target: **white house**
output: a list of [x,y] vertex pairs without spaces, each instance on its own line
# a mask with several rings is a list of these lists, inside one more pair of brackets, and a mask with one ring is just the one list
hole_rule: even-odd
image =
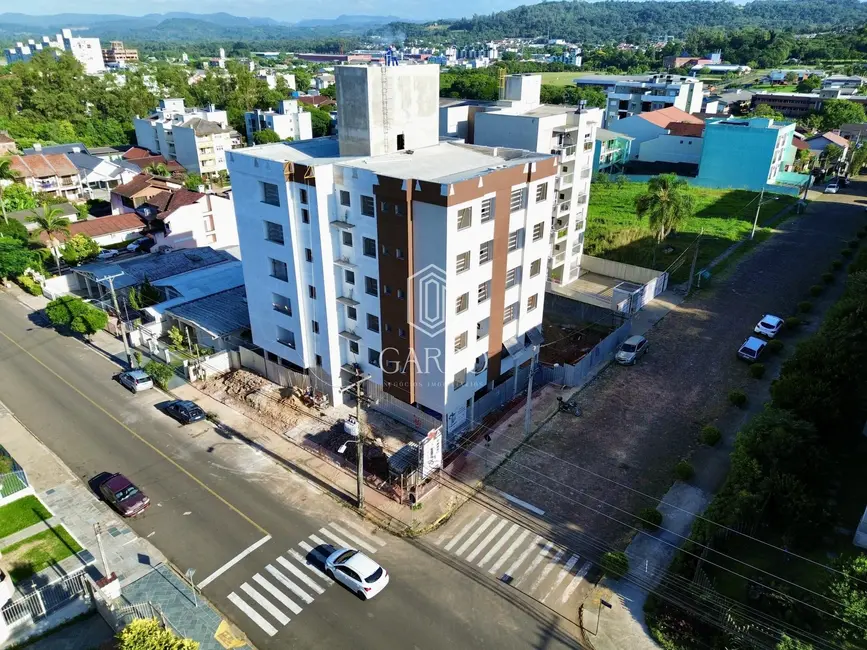
[[136,213],[143,217],[149,225],[149,231],[155,242],[155,249],[166,247],[171,249],[194,248],[209,246],[216,249],[222,249],[238,245],[238,233],[233,202],[230,196],[190,191],[184,188],[162,192],[150,197],[136,209]]
[[70,153],[66,156],[79,171],[83,192],[90,198],[99,198],[108,199],[110,190],[115,187],[127,183],[140,173],[137,166],[132,165],[121,159],[114,161],[86,153]]
[[312,121],[311,114],[307,111],[303,110],[297,100],[281,100],[276,111],[271,110],[265,111],[259,109],[245,113],[247,141],[252,144],[256,132],[266,129],[271,129],[283,140],[303,140],[312,138]]
[[675,107],[663,109],[642,113],[612,122],[610,128],[633,138],[630,153],[630,160],[647,162],[699,164],[701,157],[704,121]]

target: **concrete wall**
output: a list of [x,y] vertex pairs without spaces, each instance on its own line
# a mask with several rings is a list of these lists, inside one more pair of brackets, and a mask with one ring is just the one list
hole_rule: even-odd
[[44,282],[43,287],[44,295],[50,300],[60,296],[66,295],[74,292],[81,291],[85,289],[83,281],[79,274],[75,272],[50,278]]
[[[191,205],[185,206],[172,213],[166,221],[171,233],[166,235],[159,233],[155,236],[156,245],[169,245],[173,248],[194,248],[208,246],[219,248],[237,246],[239,242],[237,225],[233,201],[230,199],[211,194]],[[210,220],[206,221],[208,214],[213,218],[213,231],[206,230],[210,225]],[[210,200],[210,211],[207,209]]]
[[139,147],[147,149],[153,152],[159,152],[159,145],[155,129],[150,120],[138,118],[133,120],[134,127],[136,138],[136,142]]
[[703,139],[663,134],[655,138],[642,142],[637,160],[645,162],[658,162],[679,163],[698,164],[701,158]]
[[620,279],[638,284],[644,284],[661,276],[663,272],[651,269],[614,261],[604,259],[587,255],[583,255],[582,266],[585,271]]
[[[540,149],[540,122],[539,118],[491,112],[480,113],[475,116],[474,143],[479,145],[509,147],[534,151],[550,152],[550,145]],[[550,129],[548,135],[548,145],[550,142]]]
[[630,159],[638,159],[642,144],[647,141],[666,133],[666,130],[638,116],[633,116],[626,118],[610,122],[607,126],[608,129],[630,136],[634,138],[630,150]]
[[[202,170],[199,162],[198,145],[194,130],[191,128],[183,128],[175,126],[172,130],[174,135],[175,151],[177,162],[183,166],[188,172],[193,173],[201,174]],[[160,151],[165,155],[167,151]]]

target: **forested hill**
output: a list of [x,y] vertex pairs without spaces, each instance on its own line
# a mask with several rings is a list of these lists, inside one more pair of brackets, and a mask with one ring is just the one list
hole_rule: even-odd
[[[670,36],[681,37],[692,29],[700,27],[718,27],[730,29],[752,26],[778,30],[790,29],[801,33],[859,26],[867,21],[867,3],[854,0],[755,0],[744,5],[704,0],[671,1],[659,0],[648,2],[606,0],[595,2],[571,0],[563,2],[545,2],[487,15],[479,15],[450,22],[447,33],[457,42],[476,41],[512,36],[561,38],[580,43],[601,43],[613,41],[641,42]],[[408,36],[431,34],[432,27],[400,23],[391,26],[406,32]]]

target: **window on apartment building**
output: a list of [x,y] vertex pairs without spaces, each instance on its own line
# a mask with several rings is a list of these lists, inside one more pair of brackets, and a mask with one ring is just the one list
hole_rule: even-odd
[[385,323],[384,326],[384,330],[386,333],[390,333],[392,331],[392,327],[389,323]]
[[380,352],[376,350],[372,349],[368,349],[368,360],[369,364],[375,367],[380,367]]
[[392,290],[390,285],[383,285],[383,294],[386,295],[390,295],[392,294]]
[[575,222],[574,230],[577,231],[581,231],[584,227],[584,220],[580,218],[577,218]]
[[269,258],[271,270],[270,276],[284,282],[288,282],[288,268],[286,263],[272,258]]
[[573,242],[572,249],[572,255],[577,254],[581,252],[582,239],[577,239]]
[[260,182],[262,197],[262,202],[275,206],[280,206],[279,193],[279,187],[275,184],[264,182]]
[[376,258],[376,241],[370,238],[364,237],[363,240],[363,254],[369,257]]
[[504,311],[504,324],[507,324],[517,319],[518,314],[518,303],[514,303],[506,307]]
[[538,304],[538,294],[534,294],[528,298],[527,303],[527,310],[528,312],[532,311],[537,308]]
[[206,233],[206,242],[210,244],[212,243],[216,243],[217,237],[216,239],[216,234],[212,233]]
[[362,215],[371,217],[375,216],[374,211],[375,202],[373,197],[369,196],[361,195],[361,213]]
[[522,228],[511,233],[510,232],[508,243],[508,251],[513,251],[518,249],[523,246],[524,233],[524,229]]
[[526,206],[526,200],[527,188],[520,188],[511,192],[510,199],[510,214],[524,209]]
[[300,189],[299,192],[300,202],[303,204],[308,204],[308,193],[307,189]]
[[281,245],[285,244],[283,228],[280,224],[268,221],[264,221],[265,229],[265,237],[267,241]]
[[379,318],[372,314],[366,314],[366,321],[367,329],[374,332],[379,333],[380,331],[380,325]]
[[318,321],[314,320],[311,323],[312,332],[315,334],[318,334],[320,330],[319,329],[319,325]]
[[295,340],[294,333],[287,329],[277,326],[276,329],[276,336],[277,342],[281,344],[290,348],[295,349]]
[[348,246],[353,246],[353,237],[352,233],[347,231],[342,231],[342,241],[343,245]]
[[396,258],[401,260],[405,259],[404,256],[403,250],[400,248],[396,248],[395,251],[395,256]]
[[313,261],[313,254],[311,249],[307,248],[305,248],[305,259],[308,263],[312,263]]
[[401,300],[405,299],[405,292],[401,289],[397,289],[397,293],[396,294],[397,298]]
[[346,269],[344,271],[344,281],[346,284],[353,285],[355,284],[355,272],[350,270]]
[[346,317],[351,320],[357,320],[357,312],[356,308],[351,306],[347,306],[346,309]]
[[340,193],[340,206],[350,207],[350,195],[349,191],[341,190]]
[[461,313],[465,311],[469,308],[469,293],[464,293],[456,299],[456,313]]
[[322,359],[321,355],[316,354],[318,355],[315,355],[315,363],[317,367],[322,367]]
[[349,348],[349,352],[353,354],[358,354],[359,352],[359,347],[358,342],[354,341],[349,341],[348,348]]
[[407,331],[404,327],[399,327],[398,330],[398,336],[401,338],[407,338]]
[[482,265],[487,263],[491,261],[493,256],[493,241],[492,240],[485,242],[480,245],[479,260],[479,264]]
[[470,269],[470,252],[468,251],[457,255],[456,260],[456,273],[460,274]]
[[366,276],[365,277],[365,292],[369,295],[374,296],[378,296],[378,284],[376,279]]
[[520,279],[520,267],[516,267],[507,271],[506,276],[506,281],[505,286],[507,289],[519,283]]
[[489,280],[479,284],[477,293],[478,303],[480,304],[490,299],[490,291],[491,281]]
[[468,332],[466,331],[455,337],[454,347],[454,351],[458,352],[466,348],[468,344]]
[[462,230],[468,228],[472,225],[472,207],[468,207],[462,209],[458,211],[457,229]]
[[541,269],[541,259],[537,259],[531,263],[530,270],[530,277],[534,277],[540,273]]
[[309,210],[305,208],[301,208],[301,213],[302,223],[309,224],[310,222]]
[[389,255],[389,251],[386,245],[382,244],[384,245],[381,245],[381,255],[385,256]]
[[312,285],[308,285],[308,292],[309,298],[313,299],[315,300],[317,296],[316,288]]
[[485,223],[493,219],[494,215],[494,198],[487,198],[482,201],[480,215],[480,222]]
[[544,235],[544,222],[541,222],[534,225],[533,230],[533,236],[532,238],[534,242],[542,239]]
[[539,203],[544,201],[547,199],[548,191],[548,183],[546,182],[538,185],[536,189],[536,202]]
[[205,215],[204,220],[204,227],[206,232],[210,232],[215,230],[214,219],[213,215]]
[[462,369],[454,375],[453,385],[454,391],[460,388],[466,384],[466,379],[467,373],[466,369]]
[[272,293],[272,303],[273,309],[289,316],[292,316],[291,300],[289,298],[277,293]]

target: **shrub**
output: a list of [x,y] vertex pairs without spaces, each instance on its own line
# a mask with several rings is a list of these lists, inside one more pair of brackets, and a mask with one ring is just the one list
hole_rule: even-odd
[[799,311],[803,313],[807,313],[811,311],[813,304],[809,301],[800,301],[797,306]]
[[647,530],[656,531],[661,526],[663,519],[663,514],[654,508],[646,507],[639,512],[639,517],[642,521],[640,522],[643,528]]
[[134,351],[134,356],[136,360],[137,366],[137,367],[141,368],[142,366],[143,356],[141,352],[137,350]]
[[764,375],[766,370],[764,364],[760,363],[753,363],[749,368],[749,372],[751,376],[756,379],[761,379]]
[[694,468],[687,460],[682,460],[677,463],[674,470],[677,478],[682,481],[689,481],[694,475]]
[[184,336],[180,329],[176,325],[169,329],[167,334],[172,346],[176,349],[181,349],[183,345],[184,341]]
[[845,257],[850,257],[854,254],[853,253],[852,249],[847,248],[840,250],[840,254]]
[[773,339],[767,343],[767,347],[770,352],[777,354],[781,352],[784,347],[784,343],[777,339]]
[[747,396],[743,391],[739,390],[732,390],[729,394],[729,401],[735,406],[741,408],[746,404],[747,400]]
[[843,265],[843,261],[841,260],[833,260],[831,264],[832,271],[833,270],[839,270]]
[[715,446],[721,439],[722,435],[720,430],[716,427],[712,425],[706,425],[702,428],[701,435],[701,439],[704,445]]
[[160,622],[153,618],[134,620],[117,635],[117,650],[157,650],[161,649],[182,650],[198,650],[200,644],[194,640],[178,638],[171,630],[162,627]]
[[815,297],[819,296],[822,292],[824,288],[820,285],[812,285],[809,290],[811,295],[811,296]]
[[43,295],[42,286],[31,277],[26,275],[18,275],[15,280],[20,287],[30,295],[39,296]]
[[629,569],[629,563],[628,558],[624,552],[616,551],[611,552],[606,552],[602,557],[601,566],[605,574],[614,579],[619,579],[626,575]]
[[791,329],[796,329],[800,327],[802,323],[802,319],[797,316],[793,316],[785,319],[785,324],[786,328]]
[[830,272],[825,272],[827,273],[822,274],[822,280],[827,284],[831,284],[834,280],[834,274]]
[[173,369],[169,365],[156,361],[150,361],[144,366],[143,370],[152,377],[155,383],[162,389],[167,389],[169,382],[174,373]]

